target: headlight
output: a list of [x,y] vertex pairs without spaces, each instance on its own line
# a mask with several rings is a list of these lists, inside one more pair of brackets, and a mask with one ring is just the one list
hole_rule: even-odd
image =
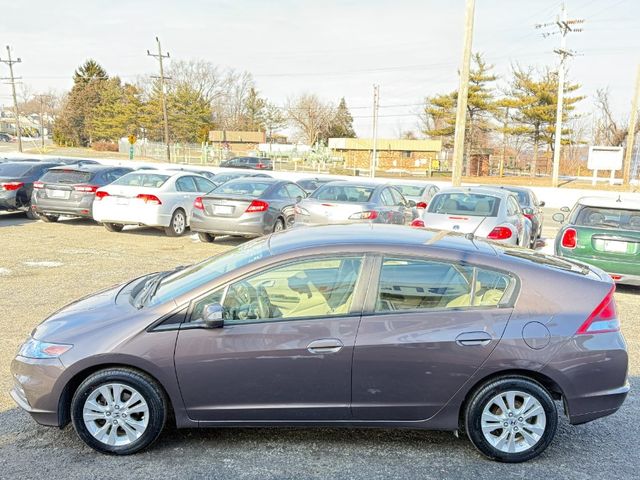
[[21,347],[19,350],[18,355],[29,358],[40,359],[49,359],[58,357],[72,348],[73,345],[42,342],[33,338],[29,338]]

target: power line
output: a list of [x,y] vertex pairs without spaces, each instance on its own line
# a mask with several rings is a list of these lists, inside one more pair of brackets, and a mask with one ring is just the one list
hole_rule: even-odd
[[21,63],[21,58],[18,58],[12,61],[11,54],[11,49],[7,44],[6,48],[8,57],[7,60],[2,60],[0,57],[0,62],[8,65],[10,73],[10,77],[0,78],[0,80],[8,80],[12,88],[12,94],[14,106],[14,110],[16,125],[16,130],[18,142],[18,148],[19,152],[22,152],[22,139],[20,121],[20,117],[15,87],[16,81],[20,79],[14,76],[13,65],[17,63]]

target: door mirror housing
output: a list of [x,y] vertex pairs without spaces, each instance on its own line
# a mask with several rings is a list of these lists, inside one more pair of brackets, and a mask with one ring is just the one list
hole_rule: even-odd
[[546,205],[545,201],[540,201],[538,204],[539,207],[544,207]]
[[206,328],[219,328],[223,327],[224,323],[224,311],[223,306],[218,303],[204,305],[202,318]]
[[298,203],[302,201],[303,199],[304,198],[300,195],[299,194],[296,198],[296,203]]
[[552,217],[554,221],[555,221],[559,223],[563,223],[565,219],[565,217],[563,213],[555,213]]
[[565,212],[566,213],[570,212],[570,211],[569,207],[565,207],[567,206],[563,207],[559,210],[561,210],[561,212]]

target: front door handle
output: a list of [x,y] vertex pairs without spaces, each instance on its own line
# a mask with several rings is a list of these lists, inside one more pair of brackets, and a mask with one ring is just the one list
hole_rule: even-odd
[[310,353],[317,354],[336,353],[340,351],[344,345],[341,341],[337,339],[330,338],[328,339],[320,339],[312,342],[308,345],[307,349]]
[[456,337],[456,344],[463,346],[483,346],[488,344],[493,338],[489,333],[481,331],[477,331],[475,332],[466,332],[462,333]]

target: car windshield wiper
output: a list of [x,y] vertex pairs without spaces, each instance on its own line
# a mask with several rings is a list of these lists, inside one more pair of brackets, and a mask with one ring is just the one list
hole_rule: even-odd
[[176,272],[186,268],[185,266],[179,266],[172,270],[161,272],[157,274],[146,282],[144,286],[140,292],[136,297],[135,301],[134,306],[139,309],[146,305],[146,304],[155,294],[161,283],[163,279]]

